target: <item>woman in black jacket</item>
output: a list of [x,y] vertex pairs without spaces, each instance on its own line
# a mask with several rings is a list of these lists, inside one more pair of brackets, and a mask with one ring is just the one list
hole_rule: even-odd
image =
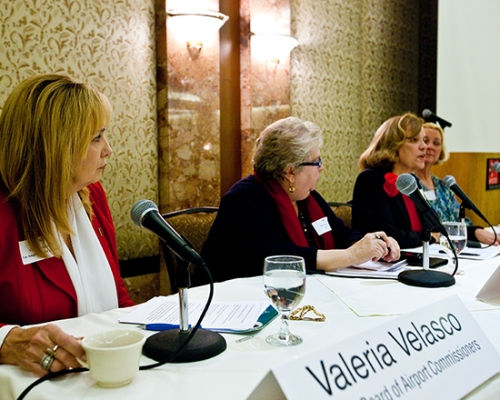
[[315,189],[323,167],[320,155],[321,132],[317,125],[292,117],[277,121],[267,127],[257,139],[253,161],[254,173],[236,183],[222,198],[217,216],[201,253],[216,281],[262,274],[264,258],[271,255],[296,255],[304,257],[307,270],[334,270],[341,267],[382,258],[390,262],[399,258],[399,246],[383,232],[372,233],[364,236],[343,224]]
[[[425,153],[427,146],[424,140],[423,120],[412,113],[407,113],[400,116],[390,118],[380,126],[367,150],[360,156],[359,165],[361,171],[356,180],[353,194],[352,221],[353,228],[363,232],[382,230],[395,239],[403,249],[417,247],[422,245],[422,229],[426,227],[423,219],[410,198],[400,193],[396,187],[396,181],[399,175],[406,173],[412,173],[424,167]],[[433,232],[433,240],[439,238]]]

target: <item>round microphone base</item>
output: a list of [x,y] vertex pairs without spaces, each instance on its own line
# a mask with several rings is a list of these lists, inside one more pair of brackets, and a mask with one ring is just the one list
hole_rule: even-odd
[[[199,328],[186,347],[170,362],[175,363],[199,361],[213,357],[223,352],[228,347],[225,340],[219,333]],[[190,331],[184,333],[175,329],[160,332],[149,337],[145,343],[142,352],[145,356],[157,361],[163,361],[169,359],[178,349],[189,335]]]
[[423,269],[424,270],[413,270],[405,271],[401,272],[398,276],[398,281],[408,285],[414,286],[435,288],[440,287],[447,287],[451,286],[455,284],[455,279],[453,276],[443,272],[427,270]]

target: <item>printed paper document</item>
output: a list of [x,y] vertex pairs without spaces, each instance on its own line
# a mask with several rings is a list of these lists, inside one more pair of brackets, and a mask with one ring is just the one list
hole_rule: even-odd
[[[212,301],[209,309],[201,325],[205,329],[215,330],[221,332],[237,332],[252,329],[255,325],[260,316],[267,308],[271,304],[265,297],[263,300],[240,302],[230,302]],[[143,324],[162,323],[179,324],[179,315],[180,309],[178,296],[158,296],[139,306],[138,308],[118,321],[122,323]],[[191,299],[188,306],[188,316],[189,324],[194,325],[197,321],[202,312],[206,302],[205,300]]]

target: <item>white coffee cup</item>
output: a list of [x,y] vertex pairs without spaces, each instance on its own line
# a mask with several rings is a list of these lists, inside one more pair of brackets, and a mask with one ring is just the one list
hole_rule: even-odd
[[98,385],[104,387],[118,387],[130,383],[139,370],[140,358],[142,352],[142,348],[146,339],[141,331],[117,329],[86,336],[81,343],[86,353],[87,362],[79,361],[84,367],[89,368],[91,378],[97,381]]

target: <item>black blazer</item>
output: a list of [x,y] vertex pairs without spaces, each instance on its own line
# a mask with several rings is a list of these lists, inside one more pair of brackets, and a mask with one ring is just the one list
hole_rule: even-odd
[[[410,218],[401,193],[392,198],[387,194],[383,188],[385,172],[372,169],[366,169],[359,174],[356,180],[353,194],[352,213],[352,227],[364,233],[376,231],[384,231],[388,236],[392,236],[398,243],[401,248],[410,248],[422,246],[422,237],[420,232],[412,231]],[[425,222],[422,217],[421,219],[423,225]],[[417,208],[420,217],[421,215]]]
[[[299,247],[291,241],[282,222],[278,208],[273,198],[265,187],[251,175],[236,183],[222,198],[217,216],[202,249],[201,254],[212,274],[215,282],[234,278],[261,275],[263,271],[263,264],[264,258],[270,255],[296,255],[304,257],[307,269],[316,270],[317,247]],[[352,243],[362,238],[361,234],[344,225],[342,221],[336,217],[329,204],[314,190],[311,194],[315,198],[328,220],[334,237],[336,248],[340,249],[349,247]],[[193,278],[193,284],[203,283],[204,279],[199,276]]]

